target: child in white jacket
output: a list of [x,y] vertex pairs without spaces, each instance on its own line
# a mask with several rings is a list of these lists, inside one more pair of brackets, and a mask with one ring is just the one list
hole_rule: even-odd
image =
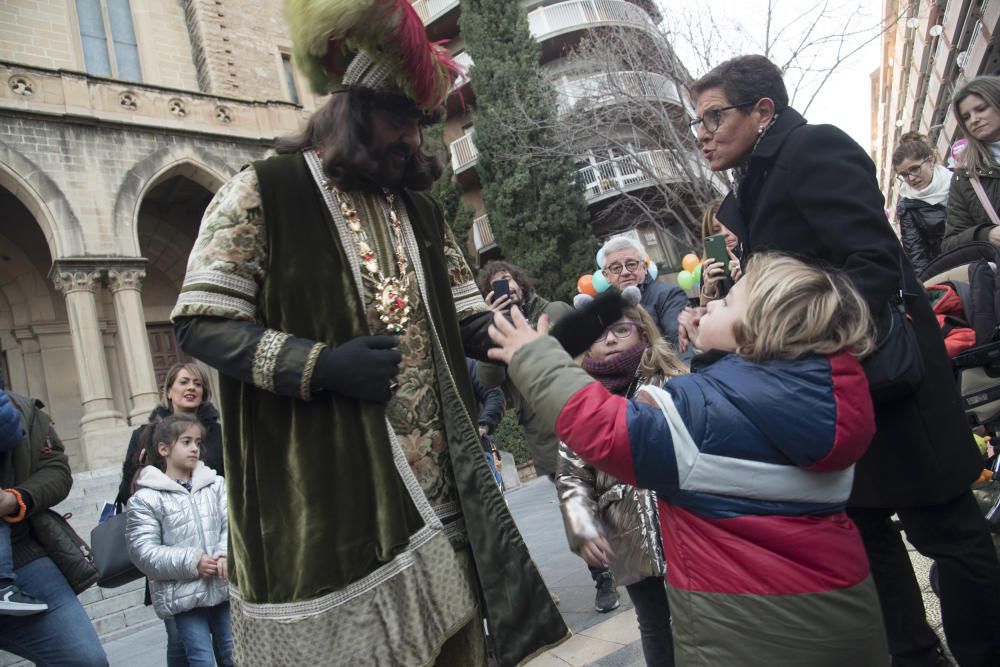
[[203,428],[194,417],[181,414],[168,417],[156,424],[145,454],[147,464],[140,472],[137,491],[128,502],[127,539],[129,555],[134,564],[148,577],[154,610],[160,618],[173,617],[182,640],[189,665],[214,665],[216,650],[223,665],[232,665],[232,635],[228,597],[227,546],[228,533],[226,492],[223,478],[199,461]]

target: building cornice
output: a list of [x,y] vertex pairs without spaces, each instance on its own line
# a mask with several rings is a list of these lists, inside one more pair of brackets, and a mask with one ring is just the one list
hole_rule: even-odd
[[44,118],[57,118],[59,122],[93,126],[103,126],[204,136],[269,143],[279,136],[297,132],[307,115],[300,106],[281,100],[250,100],[93,76],[64,69],[52,69],[0,60],[0,112]]

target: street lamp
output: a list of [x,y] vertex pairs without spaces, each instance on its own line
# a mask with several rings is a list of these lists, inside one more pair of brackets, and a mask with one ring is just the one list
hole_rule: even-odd
[[[906,29],[915,29],[920,26],[921,17],[911,17],[906,20]],[[930,27],[929,32],[930,36],[937,37],[943,33],[943,26],[939,23]]]

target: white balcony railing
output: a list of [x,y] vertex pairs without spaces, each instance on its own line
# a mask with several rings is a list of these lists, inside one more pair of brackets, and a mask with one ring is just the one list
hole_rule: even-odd
[[425,25],[429,25],[446,13],[460,4],[458,0],[412,0],[412,4],[414,9]]
[[478,252],[495,244],[495,239],[489,221],[489,216],[484,214],[473,219],[473,241]]
[[634,26],[649,30],[655,30],[656,26],[649,14],[634,4],[621,0],[570,0],[556,4],[537,8],[528,14],[530,32],[539,43],[557,35],[580,29],[589,29],[597,26],[612,25]]
[[470,81],[470,68],[475,64],[468,53],[464,51],[454,56],[455,62],[460,66],[460,74],[456,79],[452,87],[452,92],[460,88]]
[[622,193],[649,186],[662,181],[677,181],[686,178],[677,162],[684,159],[674,151],[660,149],[640,152],[633,155],[620,156],[591,164],[578,170],[585,188],[585,197],[589,204]]
[[564,79],[556,82],[555,87],[558,97],[558,108],[560,113],[566,113],[582,103],[592,107],[605,105],[619,101],[623,102],[639,100],[656,100],[683,105],[675,83],[661,74],[641,71],[621,71],[607,74],[600,74],[574,79]]
[[478,158],[478,150],[473,142],[471,134],[466,134],[451,143],[450,148],[453,171],[457,174],[462,172],[474,166]]

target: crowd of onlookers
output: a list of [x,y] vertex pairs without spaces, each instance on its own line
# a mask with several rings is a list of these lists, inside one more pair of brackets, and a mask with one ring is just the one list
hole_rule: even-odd
[[[905,134],[891,159],[899,182],[898,239],[885,221],[884,201],[865,151],[835,127],[809,125],[789,104],[780,71],[764,57],[746,56],[722,63],[691,88],[698,116],[691,125],[713,171],[734,170],[736,192],[707,206],[702,223],[702,240],[716,239],[728,257],[705,255],[697,300],[654,276],[645,248],[628,235],[609,238],[597,256],[608,290],[570,305],[538,294],[529,275],[510,261],[493,261],[481,268],[476,282],[494,316],[492,361],[467,363],[482,411],[478,424],[494,474],[502,464],[489,442],[504,409],[516,413],[537,471],[555,483],[570,548],[584,560],[596,585],[595,607],[602,612],[618,607],[622,585],[635,606],[647,665],[948,664],[928,622],[894,514],[916,549],[937,562],[944,630],[951,652],[961,665],[1000,665],[1000,568],[990,535],[969,489],[983,465],[959,402],[941,332],[918,276],[940,254],[975,240],[1000,245],[1000,77],[977,77],[957,91],[952,105],[965,139],[942,165],[924,136]],[[193,362],[170,368],[159,405],[127,444],[116,507],[127,514],[126,550],[147,582],[146,600],[165,623],[168,665],[233,664],[228,582],[228,529],[221,428],[206,374]],[[75,594],[90,581],[55,555],[45,519],[73,483],[63,447],[40,403],[0,390],[0,646],[43,664],[107,664],[100,642]],[[869,392],[874,360],[897,342],[884,333],[901,311],[922,370],[906,389],[890,398]]]

